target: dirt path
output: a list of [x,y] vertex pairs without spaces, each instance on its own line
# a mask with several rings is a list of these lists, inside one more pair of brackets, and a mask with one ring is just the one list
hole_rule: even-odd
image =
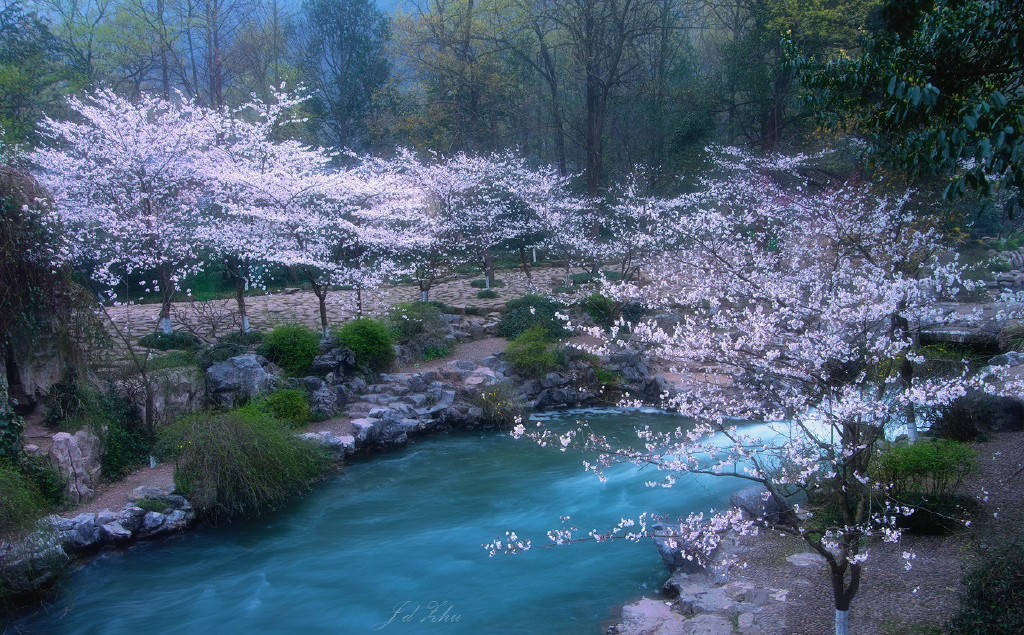
[[398,372],[420,372],[439,368],[452,361],[459,360],[471,360],[475,361],[496,353],[503,352],[508,341],[501,337],[490,337],[462,343],[456,346],[451,355],[426,362],[420,362],[403,367]]
[[161,488],[173,492],[174,484],[173,480],[174,466],[170,463],[162,463],[153,468],[142,468],[130,474],[124,479],[110,483],[106,483],[101,486],[96,497],[91,501],[82,504],[62,515],[71,517],[81,513],[96,512],[106,509],[116,512],[122,509],[129,501],[132,493],[136,488],[144,486]]

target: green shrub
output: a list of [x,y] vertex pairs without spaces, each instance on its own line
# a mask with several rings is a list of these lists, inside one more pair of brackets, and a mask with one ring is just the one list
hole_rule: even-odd
[[388,312],[388,318],[394,336],[400,340],[407,339],[426,334],[431,334],[444,327],[444,320],[440,310],[434,303],[410,302],[396,305],[390,308]]
[[312,414],[308,398],[304,390],[283,388],[279,389],[263,398],[253,402],[253,406],[263,411],[277,419],[287,423],[293,427],[300,427],[311,420]]
[[170,333],[156,332],[148,334],[140,338],[138,342],[142,347],[160,350],[195,350],[201,348],[202,344],[201,340],[193,334],[181,331],[173,331]]
[[139,419],[132,405],[119,398],[115,395],[107,395],[104,404],[106,415],[106,425],[93,428],[100,438],[102,446],[101,465],[101,473],[106,479],[115,480],[123,478],[140,466],[147,462],[152,444],[152,438]]
[[[481,289],[486,289],[487,287],[486,279],[478,279],[470,281],[470,286],[474,288]],[[491,283],[491,288],[500,288],[506,286],[505,282],[496,278],[492,284]]]
[[236,517],[262,514],[278,507],[294,495],[303,491],[324,472],[330,462],[325,452],[317,446],[297,438],[292,432],[270,417],[254,410],[240,411],[217,413],[200,413],[179,419],[176,423],[162,429],[160,445],[167,453],[175,456],[175,488],[192,502],[199,513],[215,522],[228,520]]
[[354,354],[357,366],[364,370],[376,372],[382,372],[388,369],[394,360],[394,352],[392,335],[386,324],[376,320],[365,318],[359,318],[344,324],[336,333],[336,338],[339,343],[349,348]]
[[47,504],[52,507],[61,506],[65,501],[65,483],[60,475],[47,458],[38,455],[34,456],[23,455],[18,462],[17,466],[20,471],[35,487]]
[[54,387],[48,400],[48,412],[45,423],[67,431],[75,431],[83,427],[91,429],[101,440],[101,472],[104,477],[113,480],[124,477],[148,459],[152,439],[141,421],[136,406],[123,397],[114,386],[108,386],[104,393],[71,375]]
[[7,537],[18,533],[30,527],[36,519],[44,515],[48,507],[45,499],[32,482],[14,465],[4,462],[0,462],[0,536]]
[[512,338],[516,337],[532,327],[539,326],[545,330],[550,338],[557,338],[563,336],[566,332],[562,322],[555,316],[556,312],[563,310],[565,306],[551,298],[530,294],[520,298],[508,301],[504,304],[508,310],[499,322],[498,329],[500,335],[507,338]]
[[482,271],[481,267],[477,265],[467,264],[462,264],[455,267],[455,272],[460,275],[473,275],[478,274]]
[[492,290],[485,289],[478,292],[475,296],[479,299],[494,299],[499,297],[499,295],[496,291]]
[[424,348],[422,355],[422,360],[427,361],[444,358],[452,354],[452,349],[447,346],[439,346],[435,347],[430,347]]
[[984,549],[978,562],[964,577],[964,591],[961,595],[959,612],[952,619],[947,626],[949,633],[975,635],[1024,633],[1024,542],[1018,541]]
[[896,497],[909,493],[932,495],[952,494],[967,475],[971,474],[977,467],[977,451],[962,443],[943,440],[924,440],[913,444],[893,446],[881,452],[875,463],[876,481],[893,484],[889,494]]
[[874,464],[873,472],[877,481],[891,484],[888,494],[902,505],[914,509],[913,514],[897,516],[897,525],[910,533],[921,534],[944,534],[962,527],[964,519],[976,509],[975,501],[954,493],[964,478],[977,468],[977,451],[959,442],[938,440],[934,441],[922,441],[909,445],[897,445],[882,451]]
[[311,364],[318,351],[320,336],[313,330],[305,326],[297,324],[280,325],[266,335],[260,348],[261,353],[268,359],[282,367],[286,372],[293,376],[301,376],[308,373]]
[[471,397],[471,403],[475,406],[481,408],[483,412],[481,419],[485,426],[508,430],[525,419],[528,414],[528,410],[514,387],[508,383],[501,383],[484,389]]
[[483,312],[480,307],[475,306],[471,305],[466,305],[463,311],[465,315],[481,315]]
[[540,326],[535,326],[525,331],[508,343],[505,350],[506,359],[517,373],[525,377],[540,377],[564,366],[557,352],[553,350],[553,346],[546,330]]
[[594,367],[594,378],[597,383],[608,386],[616,386],[621,382],[622,377],[620,372],[606,369],[602,367]]
[[579,305],[581,310],[593,319],[595,323],[606,328],[611,327],[621,315],[621,305],[614,300],[598,292],[594,292],[580,301]]

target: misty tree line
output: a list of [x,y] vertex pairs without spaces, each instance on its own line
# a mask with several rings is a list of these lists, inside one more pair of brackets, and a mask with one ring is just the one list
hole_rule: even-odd
[[130,97],[145,91],[169,94],[175,91],[214,107],[235,105],[282,83],[305,86],[313,93],[304,134],[311,143],[377,152],[399,145],[442,152],[486,152],[512,146],[567,173],[580,172],[587,192],[593,195],[637,164],[647,166],[652,183],[680,171],[707,142],[737,143],[770,150],[788,144],[813,126],[798,102],[798,84],[783,64],[782,37],[789,37],[806,54],[828,55],[857,47],[858,29],[871,26],[876,3],[866,0],[780,2],[765,0],[411,0],[384,11],[368,0],[93,0],[2,0],[0,15],[0,121],[8,143],[35,141],[33,126],[43,112],[59,116],[64,95],[102,84]]

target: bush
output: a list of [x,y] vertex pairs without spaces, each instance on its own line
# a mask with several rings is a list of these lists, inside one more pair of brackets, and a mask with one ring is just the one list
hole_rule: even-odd
[[142,424],[134,406],[111,390],[103,397],[101,404],[103,425],[94,418],[92,426],[102,443],[101,472],[104,477],[111,480],[121,479],[148,461],[152,444],[152,437]]
[[564,306],[555,300],[534,294],[530,294],[504,303],[508,311],[503,315],[498,327],[499,334],[507,338],[514,338],[531,328],[537,326],[542,327],[550,338],[557,338],[563,336],[566,332],[562,322],[555,316],[556,312],[563,310]]
[[152,438],[143,426],[136,407],[122,396],[114,386],[109,386],[104,393],[77,379],[73,374],[69,375],[55,386],[47,400],[48,413],[44,423],[68,431],[74,431],[84,427],[91,429],[101,440],[101,473],[106,478],[115,480],[125,476],[148,459]]
[[1024,542],[1018,541],[983,550],[978,564],[964,576],[965,591],[961,594],[959,611],[947,626],[949,633],[979,635],[994,633],[1024,633]]
[[422,358],[423,361],[427,361],[444,358],[452,354],[452,349],[447,346],[438,346],[434,347],[428,347],[423,349]]
[[598,292],[594,292],[580,301],[579,305],[581,310],[593,319],[595,323],[606,328],[611,327],[621,315],[621,307],[619,303],[612,299]]
[[138,342],[142,347],[160,350],[195,350],[201,348],[202,344],[201,340],[193,334],[181,331],[173,331],[170,333],[156,332],[148,334],[140,338]]
[[167,453],[175,456],[175,488],[192,502],[198,512],[216,523],[241,516],[258,515],[275,509],[296,494],[303,491],[324,472],[330,462],[325,452],[317,446],[295,437],[292,432],[270,417],[259,412],[238,410],[224,413],[201,413],[182,418],[176,423],[162,429],[160,445]]
[[376,372],[382,372],[388,369],[394,360],[395,355],[393,345],[393,340],[389,328],[382,322],[366,318],[358,318],[343,325],[336,333],[338,343],[347,347],[353,352],[357,364],[361,369]]
[[305,326],[297,324],[280,325],[266,335],[260,349],[261,353],[268,359],[282,367],[286,372],[293,376],[301,376],[307,374],[311,364],[318,351],[320,336],[313,330]]
[[483,312],[480,307],[475,306],[471,305],[466,305],[464,308],[464,315],[481,315]]
[[225,361],[230,358],[245,354],[249,348],[232,343],[218,342],[213,345],[203,350],[200,354],[197,361],[200,367],[204,369],[208,368],[214,364]]
[[[487,287],[486,279],[478,279],[470,281],[470,286],[474,288],[481,289],[486,289]],[[496,278],[492,284],[491,283],[491,288],[500,288],[506,286],[505,282]]]
[[509,342],[505,350],[506,359],[517,373],[525,377],[541,377],[548,373],[563,367],[559,355],[554,351],[547,331],[542,326],[536,326],[527,330]]
[[494,299],[499,297],[499,294],[493,290],[489,290],[485,289],[478,292],[475,296],[479,299]]
[[883,451],[875,462],[874,471],[879,482],[893,484],[888,493],[899,503],[915,510],[910,515],[898,515],[897,525],[910,533],[921,534],[943,534],[962,527],[962,521],[976,509],[975,501],[954,493],[963,479],[977,468],[977,451],[959,442],[938,440],[934,441],[923,441],[910,445],[897,445]]
[[875,464],[878,482],[893,484],[890,494],[896,497],[909,493],[932,495],[950,494],[957,488],[964,478],[977,468],[977,451],[963,443],[942,440],[922,441],[908,445],[897,445],[881,452]]
[[445,323],[440,310],[434,303],[411,302],[395,305],[388,310],[388,317],[392,331],[397,339],[407,339],[423,335],[433,335],[439,330],[444,328]]
[[507,383],[502,383],[490,387],[472,396],[471,403],[483,410],[482,421],[485,426],[508,430],[525,419],[528,413],[526,406],[513,386]]
[[65,503],[65,484],[59,473],[53,466],[48,459],[42,456],[35,456],[23,455],[18,462],[17,466],[20,471],[35,487],[47,504],[52,507],[57,507]]
[[44,515],[48,507],[45,499],[32,482],[14,465],[4,462],[0,462],[0,536],[8,537],[28,528],[33,524],[35,520]]
[[299,427],[311,420],[312,414],[307,395],[303,390],[283,388],[276,391],[252,404],[256,408],[294,427]]

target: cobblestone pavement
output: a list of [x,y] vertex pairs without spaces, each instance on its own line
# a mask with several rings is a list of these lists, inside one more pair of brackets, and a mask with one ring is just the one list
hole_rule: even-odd
[[[482,299],[475,297],[480,290],[470,286],[470,281],[481,277],[463,277],[436,285],[430,292],[430,300],[443,302],[455,307],[475,306],[484,311],[500,308],[506,300],[522,296],[533,288],[545,292],[561,284],[564,279],[564,269],[533,268],[531,285],[522,270],[503,270],[496,272],[496,278],[507,285],[494,290],[499,294],[496,299]],[[262,330],[284,323],[301,323],[313,328],[319,328],[320,322],[317,299],[310,290],[291,289],[283,292],[245,298],[252,329]],[[171,310],[175,328],[187,328],[204,336],[215,337],[237,328],[237,302],[232,298],[197,302],[176,302]],[[160,304],[150,303],[110,307],[110,316],[123,327],[129,326],[136,337],[155,330]],[[414,285],[404,285],[363,292],[363,314],[379,315],[396,303],[419,300],[419,289]],[[356,315],[356,292],[336,290],[329,293],[327,300],[328,319],[330,324],[338,324]]]

